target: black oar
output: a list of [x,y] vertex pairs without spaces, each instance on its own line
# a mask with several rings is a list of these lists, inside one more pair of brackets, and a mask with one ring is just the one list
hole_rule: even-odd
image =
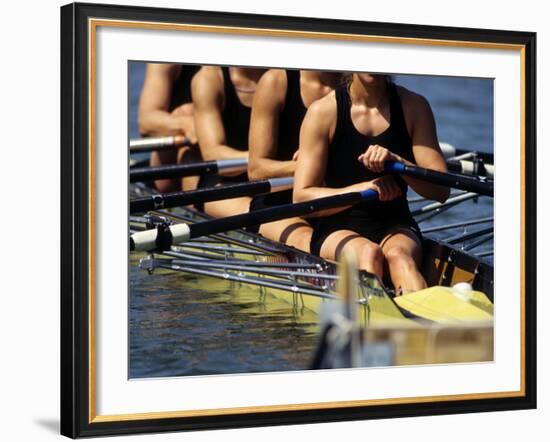
[[266,223],[297,216],[306,216],[320,211],[339,207],[355,205],[360,202],[374,199],[378,197],[378,193],[370,189],[362,192],[354,192],[322,198],[301,203],[284,205],[271,208],[262,209],[243,214],[222,218],[191,224],[176,224],[169,226],[160,226],[156,229],[148,230],[132,234],[130,238],[130,250],[150,251],[154,250],[158,251],[167,250],[173,245],[198,237],[234,230],[240,228],[256,226]]
[[130,182],[144,182],[162,179],[169,179],[206,174],[214,174],[223,171],[244,171],[247,167],[247,159],[244,158],[240,159],[221,160],[209,161],[197,163],[185,164],[177,164],[153,167],[134,168],[130,170]]
[[494,193],[493,186],[493,182],[469,176],[462,175],[454,173],[445,173],[416,166],[412,166],[397,162],[389,161],[385,163],[385,171],[389,173],[393,173],[407,176],[435,184],[473,192],[478,194],[492,197]]
[[[332,196],[296,204],[283,205],[272,208],[263,209],[239,215],[211,220],[193,224],[177,224],[169,226],[160,226],[156,229],[148,230],[131,235],[130,242],[130,250],[140,250],[145,251],[169,249],[171,245],[177,244],[193,238],[219,233],[245,227],[257,226],[266,223],[296,216],[305,216],[319,211],[356,204],[360,202],[377,198],[378,194],[371,189],[361,192],[355,192]],[[386,162],[385,168],[386,172],[409,176],[436,184],[452,187],[489,196],[493,196],[493,183],[484,181],[471,177],[449,173],[444,173],[415,166],[410,166],[397,162]]]
[[293,178],[277,178],[251,182],[247,182],[224,186],[205,188],[189,191],[176,192],[161,194],[155,194],[150,196],[133,199],[130,202],[130,212],[131,214],[153,210],[196,204],[245,196],[250,196],[264,194],[277,190],[292,189],[293,182]]
[[169,150],[178,148],[190,144],[188,138],[182,135],[176,135],[172,136],[155,137],[130,140],[130,153],[139,153],[148,152],[156,150]]

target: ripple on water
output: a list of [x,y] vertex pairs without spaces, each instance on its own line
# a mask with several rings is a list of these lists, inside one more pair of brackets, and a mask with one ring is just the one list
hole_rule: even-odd
[[237,297],[229,282],[204,278],[189,277],[183,274],[160,273],[148,275],[131,265],[129,278],[135,282],[131,285],[130,306],[130,378],[258,372],[307,369],[316,341],[317,327],[313,315],[301,315],[296,313],[291,306],[283,301],[269,299],[268,304],[260,302],[258,290],[243,285],[239,287]]

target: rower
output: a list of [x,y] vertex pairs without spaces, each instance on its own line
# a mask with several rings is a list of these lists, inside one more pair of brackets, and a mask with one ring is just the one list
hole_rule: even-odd
[[345,249],[352,249],[359,258],[359,267],[382,278],[385,264],[397,294],[420,290],[427,285],[419,270],[422,256],[422,245],[420,229],[410,213],[406,197],[408,185],[423,197],[443,202],[449,195],[449,188],[420,181],[414,178],[384,175],[384,162],[392,160],[445,172],[447,168],[438,143],[433,113],[425,98],[393,83],[388,76],[354,72],[333,92],[310,106],[305,117],[300,138],[300,151],[295,174],[294,201],[302,201],[354,191],[373,189],[379,193],[379,200],[367,201],[354,206],[324,211],[316,223],[311,242],[311,252],[334,261]]
[[[265,74],[259,83],[253,102],[249,141],[249,159],[248,174],[251,180],[257,180],[293,176],[298,154],[300,128],[307,109],[313,102],[331,92],[341,79],[341,74],[336,72],[324,72],[272,69]],[[309,252],[312,229],[309,223],[303,219],[296,217],[262,225],[258,231],[265,237],[291,245],[305,251]],[[292,190],[265,195],[255,196],[252,200],[250,208],[252,210],[284,204],[292,203]]]
[[[248,136],[250,121],[251,108],[258,81],[266,70],[232,67],[224,67],[206,66],[201,69],[192,82],[192,94],[194,106],[195,127],[202,157],[205,161],[248,158]],[[250,203],[250,197],[242,197],[227,200],[205,203],[204,211],[212,216],[221,217],[248,212]],[[247,173],[240,171],[225,171],[219,175],[202,176],[200,182],[200,187],[211,187],[222,184],[231,184],[247,181]]]
[[[147,63],[145,77],[140,97],[138,118],[139,130],[142,136],[157,136],[184,135],[189,141],[191,145],[196,144],[197,140],[195,134],[190,86],[192,78],[198,71],[201,66],[163,63]],[[197,150],[189,147],[183,147],[177,150],[152,151],[150,159],[150,166],[157,166],[179,162],[188,161],[194,162],[200,160]],[[197,178],[185,178],[182,183],[176,179],[157,180],[154,185],[159,192],[178,190],[182,187],[188,190],[196,187]]]

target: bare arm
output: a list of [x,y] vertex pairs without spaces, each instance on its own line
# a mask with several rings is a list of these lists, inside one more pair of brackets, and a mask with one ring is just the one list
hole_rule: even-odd
[[192,83],[192,92],[194,108],[195,128],[202,156],[205,161],[236,158],[246,158],[248,154],[246,151],[241,151],[226,145],[226,137],[222,117],[222,112],[224,104],[223,87],[223,79],[220,68],[216,67],[203,67],[194,77]]
[[[324,197],[365,190],[370,188],[378,191],[384,199],[392,199],[397,195],[398,189],[394,182],[391,189],[386,188],[384,179],[379,179],[368,182],[363,182],[341,188],[331,188],[323,186],[328,156],[328,148],[335,129],[336,121],[336,104],[333,92],[325,97],[312,104],[309,108],[303,122],[300,135],[300,152],[296,166],[293,197],[294,202],[302,202]],[[350,206],[326,210],[316,213],[315,216],[327,216],[343,211]]]
[[[402,97],[402,102],[408,129],[411,134],[413,155],[418,166],[446,173],[447,167],[438,143],[434,118],[430,105],[424,97],[404,90]],[[391,160],[399,161],[409,165],[416,165],[393,153],[383,146],[371,145],[364,154],[360,155],[358,160],[363,162],[370,170],[381,173],[384,169],[384,162]],[[442,202],[448,198],[450,192],[448,187],[436,185],[420,180],[404,176],[402,178],[420,195],[426,198]]]
[[144,82],[139,103],[139,112],[138,116],[140,133],[144,136],[169,135],[183,134],[194,138],[193,118],[192,115],[185,115],[175,109],[174,112],[169,112],[170,99],[174,80],[182,68],[181,66],[172,64],[158,64],[151,63],[147,64]]
[[[415,109],[413,110],[414,120],[412,134],[412,141],[414,158],[418,166],[442,172],[447,172],[447,166],[438,142],[435,122],[432,110],[427,100],[423,96],[415,95],[411,101]],[[421,196],[441,202],[443,202],[449,197],[450,191],[449,187],[440,186],[428,183],[412,178],[404,177],[410,186]]]
[[252,108],[249,138],[249,156],[248,175],[251,180],[293,176],[296,162],[292,160],[286,161],[274,160],[278,145],[278,132],[281,112],[283,108],[287,87],[287,80],[284,70],[274,69],[264,74],[258,84],[255,94]]

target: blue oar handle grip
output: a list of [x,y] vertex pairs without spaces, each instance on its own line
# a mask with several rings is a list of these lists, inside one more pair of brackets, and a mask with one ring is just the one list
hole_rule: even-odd
[[388,161],[384,163],[384,168],[385,172],[390,173],[402,174],[405,170],[406,165],[400,162],[392,161]]
[[372,189],[368,189],[360,192],[362,200],[365,201],[378,199],[378,192]]

